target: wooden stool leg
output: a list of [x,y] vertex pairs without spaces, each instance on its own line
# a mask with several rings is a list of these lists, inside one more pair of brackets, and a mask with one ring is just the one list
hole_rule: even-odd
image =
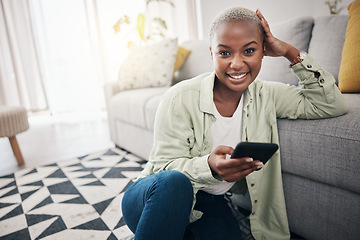
[[20,149],[17,141],[16,136],[12,136],[14,137],[9,137],[9,140],[14,154],[17,160],[18,165],[20,166],[24,165],[24,160]]

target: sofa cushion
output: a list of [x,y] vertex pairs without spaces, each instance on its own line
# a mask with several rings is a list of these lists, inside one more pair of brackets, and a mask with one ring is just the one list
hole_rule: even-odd
[[112,113],[112,117],[117,121],[120,121],[134,125],[141,128],[148,129],[153,129],[152,123],[154,123],[155,113],[157,108],[156,103],[159,103],[162,95],[167,91],[168,87],[163,87],[161,88],[150,88],[129,90],[121,92],[117,94],[111,99],[110,104],[110,112]]
[[343,47],[342,57],[339,75],[339,87],[342,92],[360,92],[360,46],[359,42],[360,36],[360,0],[355,0],[348,6],[349,12],[348,20],[349,20],[346,32],[344,48]]
[[120,67],[118,74],[119,90],[123,90],[139,88],[154,87],[159,87],[170,86],[171,84],[178,47],[177,43],[177,39],[170,39],[168,40],[164,40],[155,44],[142,47],[136,47],[131,50],[126,60]]
[[338,77],[341,59],[341,55],[345,39],[345,34],[347,23],[347,16],[343,15],[334,15],[330,16],[326,16],[315,19],[315,24],[312,33],[312,37],[309,46],[309,54],[326,70],[333,74],[333,75],[337,81]]
[[[313,26],[314,20],[312,17],[301,17],[271,26],[271,31],[275,37],[292,45],[300,51],[308,51],[309,43]],[[267,57],[267,56],[263,58],[262,68],[259,74],[259,78],[263,80],[276,81],[281,82],[288,83],[292,85],[298,85],[298,80],[296,76],[292,73],[289,67],[290,62],[286,58],[281,58]]]
[[213,71],[213,67],[209,47],[210,46],[209,41],[205,40],[193,40],[182,43],[182,47],[183,46],[191,51],[185,63],[182,67],[176,74],[174,79],[173,84],[186,79],[189,79],[204,73]]
[[360,193],[360,170],[359,166],[360,144],[360,104],[360,94],[343,94],[349,106],[349,112],[342,116],[334,118],[315,120],[295,120],[279,119],[278,123],[280,142],[280,150],[282,162],[282,171],[289,173],[355,192]]
[[305,178],[284,173],[283,178],[284,190],[290,230],[304,238],[293,238],[297,239],[336,240],[355,239],[359,239],[358,223],[360,218],[360,195],[354,192],[335,187]]

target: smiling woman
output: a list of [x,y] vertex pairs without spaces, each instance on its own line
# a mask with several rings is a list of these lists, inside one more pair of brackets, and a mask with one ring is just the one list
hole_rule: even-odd
[[223,14],[217,15],[210,26],[210,47],[211,55],[216,76],[214,91],[214,102],[220,114],[226,117],[231,117],[236,110],[241,97],[245,90],[255,79],[259,73],[264,55],[264,48],[263,44],[264,38],[264,31],[261,25],[261,21],[253,12],[244,8],[229,9]]
[[[210,49],[214,68],[214,72],[202,74],[191,79],[183,81],[170,88],[163,96],[157,110],[154,126],[154,142],[148,163],[136,182],[128,188],[123,198],[122,207],[125,221],[138,239],[197,239],[242,239],[239,226],[225,199],[234,193],[249,193],[248,204],[251,208],[250,220],[251,232],[255,239],[290,239],[282,181],[280,153],[276,152],[266,165],[250,156],[244,157],[231,157],[237,143],[241,141],[271,143],[279,144],[277,117],[294,119],[298,118],[313,119],[337,116],[345,113],[347,108],[345,101],[335,84],[334,77],[323,69],[308,54],[300,54],[299,50],[273,36],[267,22],[261,13],[235,6],[220,13],[212,25]],[[263,81],[257,78],[261,65],[263,56],[285,57],[303,87],[299,88],[278,82]],[[324,89],[331,89],[331,103]]]

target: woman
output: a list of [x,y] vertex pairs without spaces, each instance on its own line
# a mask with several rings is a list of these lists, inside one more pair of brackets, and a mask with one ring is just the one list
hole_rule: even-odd
[[[261,13],[242,8],[232,8],[224,11],[215,18],[210,28],[210,48],[214,71],[180,83],[170,89],[164,96],[157,112],[154,133],[154,143],[149,161],[138,180],[127,190],[123,200],[122,207],[125,220],[129,227],[135,234],[135,239],[241,239],[241,231],[224,198],[225,192],[244,193],[249,192],[253,211],[250,216],[251,231],[255,239],[290,239],[281,176],[280,155],[278,151],[265,166],[260,161],[246,157],[237,159],[230,158],[236,144],[241,141],[278,143],[276,118],[298,118],[311,119],[337,116],[345,113],[347,108],[331,74],[322,69],[311,57],[273,36],[266,21]],[[257,79],[263,56],[286,57],[293,71],[298,77],[303,88],[298,88],[277,82],[264,82]]]

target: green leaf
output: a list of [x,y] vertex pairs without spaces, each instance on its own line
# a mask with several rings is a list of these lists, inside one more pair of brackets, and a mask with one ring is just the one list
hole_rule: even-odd
[[164,20],[161,18],[154,18],[153,21],[157,23],[162,27],[165,29],[167,29],[167,26],[165,20]]
[[130,24],[129,17],[126,15],[122,16],[124,17],[118,19],[117,21],[113,26],[113,28],[115,32],[116,33],[120,32],[120,26],[125,23],[126,24]]
[[113,28],[115,32],[116,33],[120,32],[121,19],[119,19],[113,26]]
[[141,12],[138,16],[137,23],[137,28],[139,35],[142,40],[144,39],[145,21],[145,17]]

